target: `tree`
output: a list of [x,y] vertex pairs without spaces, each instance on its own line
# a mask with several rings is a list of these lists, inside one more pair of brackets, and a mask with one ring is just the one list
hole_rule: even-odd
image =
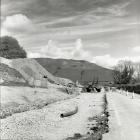
[[134,78],[137,83],[140,83],[140,63],[134,63],[134,70],[135,70],[134,74]]
[[26,58],[27,56],[27,55],[24,49],[20,46],[18,42],[15,38],[8,36],[3,36],[5,37],[1,37],[0,40],[0,57],[4,57],[9,59],[22,58]]
[[133,78],[134,71],[133,64],[129,61],[119,61],[118,65],[114,67],[113,76],[115,85],[116,84],[127,84],[131,82],[132,82]]

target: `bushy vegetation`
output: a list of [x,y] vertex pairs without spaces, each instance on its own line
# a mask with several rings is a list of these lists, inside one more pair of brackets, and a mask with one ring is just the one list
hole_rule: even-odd
[[134,69],[131,62],[129,61],[120,61],[117,66],[114,67],[113,76],[115,85],[116,84],[127,84],[131,83],[133,79]]
[[126,90],[130,92],[134,92],[140,94],[140,63],[133,63],[130,61],[120,61],[114,68],[113,74],[114,80],[114,86],[118,87],[120,89]]
[[8,58],[9,59],[22,58],[26,58],[27,56],[27,55],[24,49],[20,46],[18,42],[15,38],[8,36],[3,36],[5,37],[1,37],[0,40],[0,57]]
[[121,60],[114,68],[113,72],[114,84],[131,84],[140,83],[140,63],[134,63],[130,61],[127,61]]
[[131,85],[133,84],[129,84],[127,85],[119,85],[118,88],[121,89],[131,92],[134,92],[140,94],[140,84],[135,84]]

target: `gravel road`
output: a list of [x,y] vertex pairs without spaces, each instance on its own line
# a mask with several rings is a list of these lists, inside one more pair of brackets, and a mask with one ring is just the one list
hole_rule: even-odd
[[140,97],[139,99],[137,94],[133,100],[132,97],[132,93],[129,93],[129,96],[127,96],[123,93],[124,94],[120,94],[119,92],[111,92],[107,94],[108,104],[110,116],[109,119],[110,132],[109,133],[104,135],[103,140],[140,140]]

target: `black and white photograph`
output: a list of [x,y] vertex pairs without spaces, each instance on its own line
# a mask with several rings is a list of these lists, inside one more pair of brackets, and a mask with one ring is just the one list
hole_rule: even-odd
[[0,140],[140,140],[140,0],[0,0]]

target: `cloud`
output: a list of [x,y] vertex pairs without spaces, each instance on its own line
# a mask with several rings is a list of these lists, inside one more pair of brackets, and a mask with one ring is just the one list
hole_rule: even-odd
[[76,40],[75,47],[75,52],[77,52],[81,50],[83,46],[82,39],[80,38]]
[[[136,61],[139,57],[135,57],[137,51],[139,53],[139,47],[135,47],[130,49],[129,50],[130,46],[139,46],[139,40],[135,39],[139,37],[139,33],[138,31],[140,27],[136,18],[139,12],[134,12],[135,8],[140,9],[138,6],[139,0],[97,0],[45,0],[47,1],[35,0],[26,1],[20,0],[2,0],[2,18],[1,16],[2,23],[1,32],[2,36],[5,35],[10,35],[17,38],[20,44],[24,49],[28,51],[28,57],[49,57],[56,58],[79,59],[83,59],[95,62],[107,67],[114,65],[120,58],[125,58],[122,56],[128,55],[127,58],[130,58],[133,49],[133,55],[135,55],[131,59]],[[134,4],[135,1],[138,1],[138,3]]]
[[74,59],[81,60],[91,60],[89,59],[93,56],[89,55],[89,52],[84,50],[83,48],[83,44],[81,39],[80,38],[75,41],[75,45],[72,47],[61,47],[61,46],[58,42],[51,40],[48,41],[47,45],[46,45],[42,47],[41,48],[38,52],[37,54],[36,52],[34,53],[28,52],[28,57],[32,58],[37,57],[43,57],[58,58]]
[[71,59],[72,57],[72,52],[71,48],[60,48],[59,43],[55,42],[57,41],[49,40],[47,44],[47,45],[42,46],[37,52],[34,52],[28,51],[28,57],[31,58],[39,58],[39,57],[43,58],[47,57],[52,58],[60,58]]
[[48,57],[57,58],[61,57],[62,53],[62,51],[59,47],[58,44],[55,44],[57,43],[51,40],[49,40],[47,45],[44,47],[42,47],[40,52],[44,55]]
[[42,54],[41,53],[31,52],[30,51],[27,53],[27,57],[30,58],[38,58],[42,57]]
[[135,63],[139,63],[140,61],[140,56],[136,56],[132,57],[126,57],[126,60],[129,60]]
[[104,49],[109,49],[111,47],[109,43],[103,42],[99,42],[93,43],[95,42],[86,41],[84,44],[85,48],[83,49],[88,50],[86,49],[92,50],[99,49],[103,50]]
[[136,53],[140,53],[140,46],[135,46],[137,47],[133,47],[132,50],[132,51]]
[[22,14],[14,14],[16,15],[8,16],[6,17],[2,24],[3,28],[7,29],[7,30],[16,32],[20,31],[24,31],[29,29],[32,28],[33,25],[30,19],[24,15]]
[[107,68],[109,68],[117,64],[118,61],[119,60],[112,57],[108,54],[101,56],[97,56],[93,57],[92,62],[93,62],[99,65],[103,66]]
[[89,52],[89,51],[84,50],[83,42],[81,38],[80,38],[76,40],[75,45],[75,46],[72,51],[72,59],[84,60],[88,60],[89,61],[91,56]]
[[11,1],[7,0],[2,0],[2,12],[5,16],[14,15],[12,14],[22,13],[26,15],[39,24],[43,24],[47,26],[47,28],[52,26],[52,28],[59,27],[63,27],[76,26],[83,25],[92,24],[96,22],[96,20],[100,19],[102,20],[107,18],[111,18],[107,20],[111,21],[113,15],[113,17],[118,17],[123,16],[127,13],[125,8],[129,3],[130,5],[131,0],[126,1],[124,0],[118,0],[115,2],[112,0],[97,0],[99,1],[91,0],[80,0],[82,1],[77,0],[73,1],[61,0],[49,0],[45,1],[35,0],[26,1],[18,0]]
[[2,27],[1,28],[1,36],[11,35],[10,32],[6,31],[8,30]]
[[78,14],[79,15],[67,17],[62,17],[58,19],[53,19],[52,21],[48,22],[48,21],[41,24],[47,25],[45,26],[48,28],[55,28],[78,26],[89,25],[93,25],[101,20],[104,21],[102,20],[110,19],[110,23],[112,19],[112,17],[119,17],[127,15],[127,13],[125,9],[123,8],[126,6],[131,2],[127,2],[129,3],[125,3],[121,5],[115,5],[111,7],[96,7],[93,11],[93,9],[87,12]]
[[118,58],[113,57],[109,54],[105,54],[107,55],[97,56],[93,57],[92,62],[107,68],[111,68],[117,64],[120,60],[126,60],[131,61],[135,63],[140,62],[140,56],[131,57],[127,56]]

